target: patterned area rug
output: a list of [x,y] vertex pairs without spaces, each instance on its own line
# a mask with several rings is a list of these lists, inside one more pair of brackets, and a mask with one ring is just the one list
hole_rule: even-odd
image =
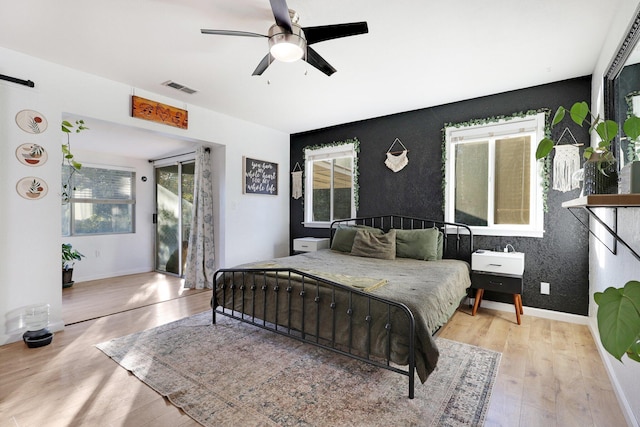
[[408,380],[406,376],[382,369],[221,316],[216,325],[211,325],[211,310],[176,322],[99,344],[98,348],[204,426],[251,425],[341,426],[412,425],[463,426],[483,425],[493,385],[501,357],[500,353],[440,338],[436,339],[440,354],[438,366],[424,385],[416,378],[415,399],[408,399]]

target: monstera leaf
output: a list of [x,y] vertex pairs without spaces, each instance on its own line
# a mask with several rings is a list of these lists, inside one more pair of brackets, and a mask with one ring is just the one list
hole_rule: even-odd
[[603,292],[594,293],[594,300],[599,305],[597,317],[599,332],[602,344],[607,351],[620,361],[625,352],[633,360],[640,362],[640,281],[628,281],[622,289],[610,287]]

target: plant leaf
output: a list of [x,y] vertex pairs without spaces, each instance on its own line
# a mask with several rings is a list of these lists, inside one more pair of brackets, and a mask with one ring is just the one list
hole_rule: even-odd
[[553,148],[554,144],[553,140],[552,140],[548,138],[543,138],[539,143],[536,152],[536,158],[537,160],[541,159],[545,157],[550,153]]
[[598,134],[602,140],[605,144],[600,143],[601,148],[606,148],[610,145],[610,141],[618,134],[618,124],[614,121],[610,120],[606,120],[597,124],[595,129]]
[[588,104],[584,101],[574,103],[570,110],[570,115],[572,120],[576,123],[581,126],[589,114],[589,109]]
[[640,331],[640,281],[629,281],[623,289],[609,288],[594,298],[599,307],[597,317],[599,331],[602,344],[607,351],[619,360],[636,341]]
[[637,140],[640,135],[640,118],[635,116],[631,116],[625,121],[623,125],[623,129],[626,135],[632,140]]
[[563,106],[559,106],[554,116],[552,123],[552,127],[559,123],[563,120],[565,116],[566,110]]
[[583,157],[587,160],[589,160],[594,152],[595,151],[593,147],[588,147],[584,150],[583,155]]

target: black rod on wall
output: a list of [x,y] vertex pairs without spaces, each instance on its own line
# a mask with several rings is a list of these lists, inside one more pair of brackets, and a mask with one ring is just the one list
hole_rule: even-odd
[[[195,154],[197,152],[193,151],[191,152],[183,153],[169,156],[155,159],[149,159],[148,162],[151,163],[156,162],[154,161],[164,160],[172,158],[179,157],[191,154]],[[205,152],[210,152],[210,147],[205,147]]]
[[0,74],[0,80],[3,80],[27,86],[32,88],[36,85],[33,81],[29,80],[24,80]]

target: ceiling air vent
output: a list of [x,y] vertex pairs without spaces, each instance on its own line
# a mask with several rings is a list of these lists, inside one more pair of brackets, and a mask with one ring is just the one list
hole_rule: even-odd
[[183,85],[170,80],[164,82],[161,84],[189,94],[192,94],[198,92],[195,90],[190,88]]

